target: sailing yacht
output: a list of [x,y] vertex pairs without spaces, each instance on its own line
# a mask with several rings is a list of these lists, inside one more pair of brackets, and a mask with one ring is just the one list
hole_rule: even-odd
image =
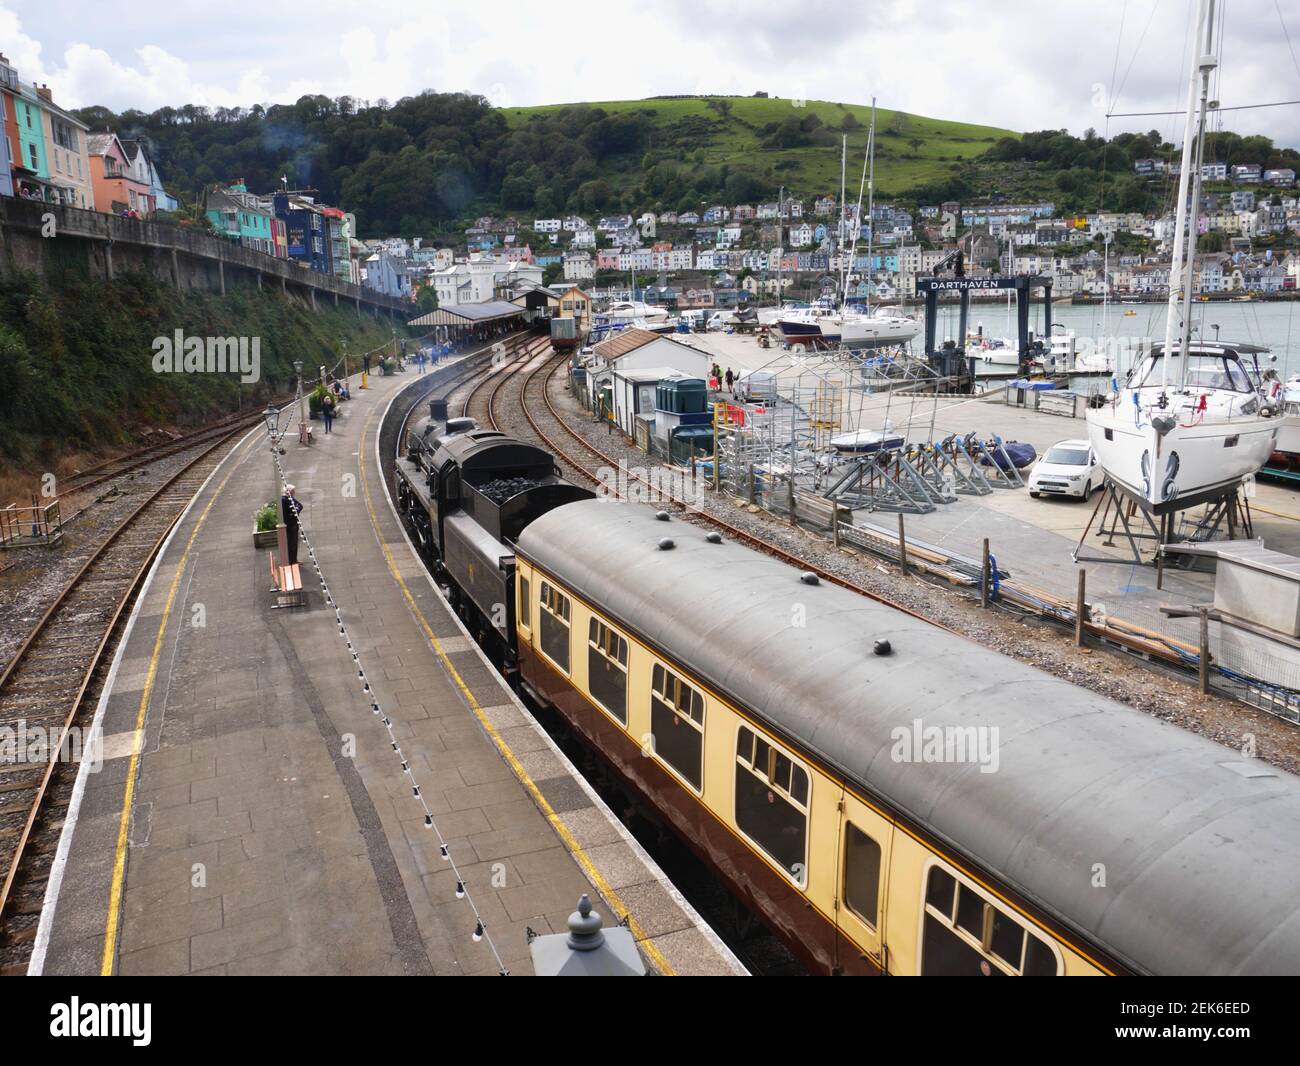
[[847,312],[840,316],[841,342],[847,348],[873,348],[907,343],[919,333],[919,326],[915,319],[902,313],[898,308],[879,307],[870,313]]
[[661,307],[650,305],[638,300],[620,300],[612,303],[604,314],[613,322],[633,322],[651,327],[667,323],[669,316],[668,311]]
[[777,327],[786,341],[811,347],[873,348],[907,343],[920,332],[916,320],[894,309],[880,308],[871,314],[837,309],[826,303],[817,306],[786,310],[777,321]]
[[1281,414],[1275,449],[1286,463],[1293,464],[1300,460],[1300,375],[1292,375],[1280,391]]
[[1273,449],[1279,422],[1261,400],[1240,356],[1249,346],[1191,340],[1194,255],[1194,237],[1189,240],[1189,220],[1198,217],[1201,167],[1210,77],[1218,62],[1213,52],[1212,0],[1198,0],[1195,45],[1198,49],[1189,84],[1164,343],[1155,345],[1123,384],[1087,411],[1088,435],[1102,468],[1114,485],[1136,501],[1147,513],[1160,515],[1216,497],[1263,467]]
[[[856,211],[849,227],[852,239],[846,255],[841,247],[841,277],[836,302],[826,298],[811,307],[784,311],[777,320],[777,326],[783,338],[794,346],[820,347],[875,348],[905,344],[917,335],[920,328],[916,321],[897,308],[880,307],[871,312],[869,291],[865,311],[852,310],[849,305],[850,266],[856,259],[856,250],[861,228],[863,190],[871,190],[867,204],[867,220],[873,217],[875,118],[875,103],[873,97],[871,122]],[[846,204],[844,170],[847,159],[847,136],[842,143],[840,205]],[[868,220],[868,264],[872,259],[871,225]],[[846,217],[842,206],[840,239],[843,240]],[[868,283],[872,273],[869,266],[866,272]]]

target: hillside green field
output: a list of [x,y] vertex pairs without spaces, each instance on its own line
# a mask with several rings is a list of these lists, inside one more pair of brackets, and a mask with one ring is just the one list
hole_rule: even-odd
[[[703,149],[706,164],[742,164],[770,167],[795,195],[807,198],[840,190],[841,135],[848,134],[848,185],[851,198],[857,193],[871,118],[871,106],[810,100],[799,106],[789,99],[742,97],[677,97],[501,109],[511,129],[522,128],[535,116],[577,106],[599,109],[611,115],[641,112],[649,116],[655,129],[663,131],[663,144],[650,143],[648,150],[684,146],[673,130],[695,122],[712,124],[693,147]],[[909,113],[877,109],[876,190],[886,195],[949,177],[957,162],[977,157],[1002,137],[1019,137],[1014,131],[941,120]],[[793,115],[801,121],[816,114],[834,143],[784,148],[763,145],[763,127],[780,123]],[[852,115],[859,126],[846,132],[841,127],[846,115]]]

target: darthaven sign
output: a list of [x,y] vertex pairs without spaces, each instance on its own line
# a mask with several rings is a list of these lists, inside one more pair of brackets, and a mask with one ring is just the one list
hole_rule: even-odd
[[918,294],[933,292],[1012,289],[1023,287],[1027,279],[1014,277],[984,276],[985,277],[941,278],[937,277],[916,279],[916,290]]

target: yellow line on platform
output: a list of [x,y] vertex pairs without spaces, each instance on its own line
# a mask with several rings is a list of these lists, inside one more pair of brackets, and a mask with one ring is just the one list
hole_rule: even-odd
[[1250,510],[1253,512],[1259,512],[1273,516],[1296,521],[1300,521],[1300,515],[1276,511],[1257,505],[1251,503]]
[[546,798],[485,713],[444,650],[399,571],[380,529],[366,474],[366,439],[379,408],[368,417],[359,449],[360,474],[365,502],[376,537],[391,573],[428,641],[464,699],[505,760],[596,889],[617,910],[621,910],[635,939],[640,943],[664,976],[677,974],[629,909],[598,869]]
[[[115,851],[100,976],[111,976],[113,972],[124,878],[130,816],[142,745],[137,743],[133,748],[128,767]],[[143,729],[160,658],[166,629],[181,579],[193,545],[213,506],[237,467],[237,462],[218,485],[197,521],[175,570],[158,627],[134,727],[138,735]],[[242,442],[231,453],[231,457],[243,446]]]

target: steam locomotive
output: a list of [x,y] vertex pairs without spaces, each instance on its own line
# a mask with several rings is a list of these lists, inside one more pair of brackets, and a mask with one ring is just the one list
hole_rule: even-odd
[[429,400],[429,414],[416,422],[396,463],[397,506],[419,550],[456,611],[498,665],[510,676],[515,668],[514,542],[528,524],[547,512],[566,503],[592,498],[594,493],[563,480],[550,452],[497,431],[480,428],[473,417],[449,418],[446,400]]

